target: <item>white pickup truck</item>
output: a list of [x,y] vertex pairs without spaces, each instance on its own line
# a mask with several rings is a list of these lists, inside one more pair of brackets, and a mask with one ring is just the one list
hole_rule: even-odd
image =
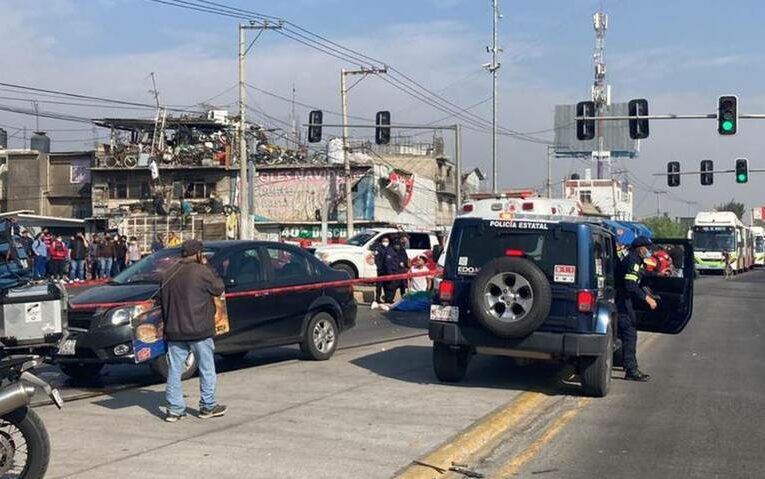
[[374,249],[384,237],[392,237],[405,234],[409,237],[409,246],[407,253],[410,259],[432,250],[434,246],[439,245],[438,239],[434,233],[408,231],[391,228],[376,228],[363,231],[353,237],[345,244],[319,245],[313,253],[322,261],[335,269],[347,272],[351,278],[373,278],[377,276],[377,272],[374,257]]

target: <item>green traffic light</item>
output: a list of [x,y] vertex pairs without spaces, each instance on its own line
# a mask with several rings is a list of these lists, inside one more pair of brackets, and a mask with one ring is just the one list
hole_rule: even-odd
[[737,175],[737,180],[739,183],[743,183],[747,181],[747,175],[743,173],[741,173]]
[[733,122],[727,120],[722,123],[722,127],[724,131],[732,131],[733,129]]

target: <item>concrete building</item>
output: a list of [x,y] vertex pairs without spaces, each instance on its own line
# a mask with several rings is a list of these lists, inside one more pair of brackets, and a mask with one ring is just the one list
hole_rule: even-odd
[[53,152],[41,151],[30,149],[0,149],[0,211],[31,211],[38,215],[63,218],[86,218],[91,216],[91,184],[90,171],[95,155],[93,151]]
[[588,179],[570,179],[565,181],[564,195],[565,199],[577,200],[585,207],[590,204],[602,214],[616,220],[633,221],[633,205],[634,189],[632,185],[615,179],[611,180],[607,179],[598,180]]

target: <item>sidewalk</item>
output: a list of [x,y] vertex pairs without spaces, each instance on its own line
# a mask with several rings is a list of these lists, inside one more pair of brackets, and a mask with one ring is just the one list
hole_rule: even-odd
[[48,478],[101,478],[110,476],[168,478],[252,478],[267,477],[386,478],[517,395],[521,383],[507,358],[475,358],[468,381],[459,385],[438,385],[431,370],[431,349],[429,340],[423,337],[339,352],[331,361],[276,364],[234,371],[219,375],[219,400],[230,407],[227,417],[205,420],[195,418],[199,387],[196,379],[184,383],[192,416],[172,425],[161,421],[164,396],[162,384],[67,404],[62,412],[50,407],[38,408],[50,432],[53,450]]

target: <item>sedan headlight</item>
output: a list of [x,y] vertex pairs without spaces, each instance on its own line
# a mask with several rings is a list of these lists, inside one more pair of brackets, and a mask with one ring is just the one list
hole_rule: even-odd
[[103,326],[118,326],[130,324],[131,319],[152,308],[154,304],[151,302],[145,302],[136,305],[116,308],[111,310],[106,313],[101,323]]

